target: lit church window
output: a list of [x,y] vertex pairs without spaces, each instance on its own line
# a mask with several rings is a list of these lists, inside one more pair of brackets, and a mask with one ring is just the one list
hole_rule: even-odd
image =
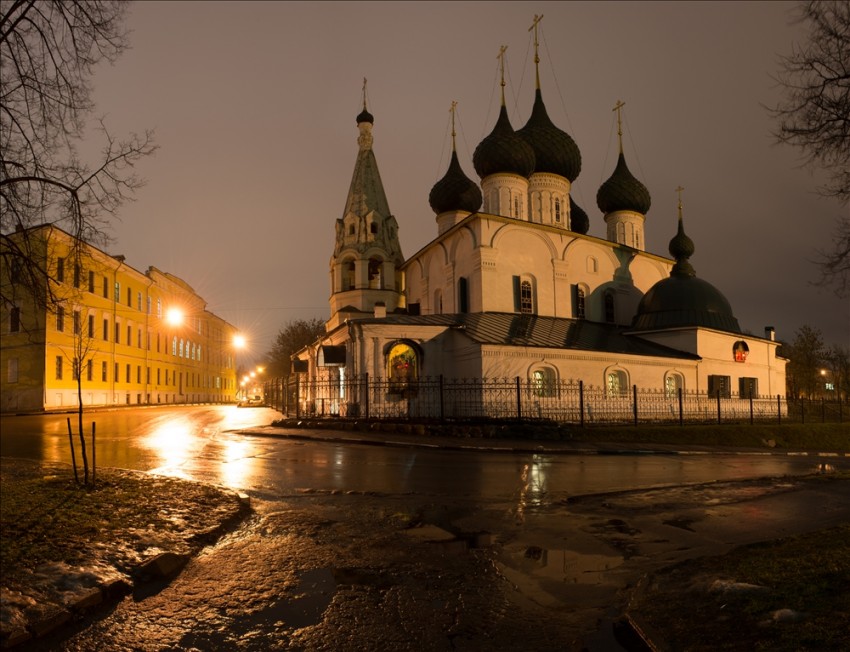
[[411,388],[411,384],[417,382],[419,375],[419,362],[416,350],[407,343],[399,342],[391,347],[387,355],[387,375],[390,386],[390,392],[397,393],[406,391]]

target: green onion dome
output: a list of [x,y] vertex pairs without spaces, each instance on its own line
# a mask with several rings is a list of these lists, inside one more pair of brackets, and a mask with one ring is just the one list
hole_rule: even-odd
[[374,125],[374,118],[372,114],[368,112],[368,111],[365,107],[358,115],[356,119],[357,124],[366,122]]
[[513,173],[527,178],[534,171],[535,163],[535,156],[534,151],[528,143],[516,134],[510,123],[505,106],[502,105],[498,119],[492,132],[479,143],[473,155],[473,164],[476,172],[481,179],[496,173]]
[[651,200],[649,192],[645,186],[631,174],[626,164],[624,156],[620,151],[617,165],[612,175],[599,189],[597,195],[597,205],[604,214],[622,210],[633,211],[645,215],[651,206]]
[[429,195],[429,204],[437,215],[447,211],[461,210],[473,213],[480,209],[482,202],[482,194],[478,185],[466,176],[462,170],[455,151],[453,151],[450,163],[446,174],[432,188]]
[[676,260],[669,277],[654,284],[640,301],[632,326],[639,330],[653,330],[663,328],[690,327],[705,327],[727,332],[740,333],[741,329],[729,302],[723,294],[711,284],[697,277],[689,259],[695,249],[692,241],[685,233],[680,218],[678,233],[670,242],[669,250]]
[[577,233],[584,234],[588,232],[590,223],[588,215],[573,199],[570,195],[570,230]]
[[567,178],[572,183],[578,176],[581,170],[581,157],[579,149],[572,137],[555,126],[550,119],[543,102],[541,90],[537,88],[535,95],[535,99],[531,115],[525,126],[515,133],[521,137],[532,147],[535,155],[535,163],[534,172],[543,172],[555,174]]

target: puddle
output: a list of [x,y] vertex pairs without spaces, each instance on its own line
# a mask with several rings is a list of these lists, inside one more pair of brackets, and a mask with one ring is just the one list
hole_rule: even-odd
[[595,585],[608,584],[608,572],[622,565],[624,560],[621,555],[584,554],[564,549],[547,549],[531,546],[513,557],[516,568],[536,578],[558,581],[573,584]]
[[283,627],[298,629],[319,624],[325,611],[330,604],[336,592],[337,585],[332,568],[321,568],[298,573],[298,583],[293,591],[293,596],[272,603],[262,610],[257,612],[253,617],[258,622],[264,622],[276,620],[278,625]]

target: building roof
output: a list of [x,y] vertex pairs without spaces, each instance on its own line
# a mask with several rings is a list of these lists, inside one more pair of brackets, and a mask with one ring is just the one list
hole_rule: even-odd
[[616,167],[610,178],[602,184],[597,193],[597,205],[604,214],[622,210],[633,211],[645,215],[651,206],[651,197],[646,187],[637,179],[633,175],[628,168],[622,150],[619,155]]
[[542,91],[538,88],[535,93],[535,99],[530,117],[526,125],[517,131],[517,135],[524,139],[533,148],[535,155],[535,163],[534,172],[542,172],[555,174],[566,178],[573,182],[579,175],[581,168],[581,157],[579,149],[572,137],[554,125],[549,117],[542,99]]
[[627,329],[621,326],[578,319],[547,317],[527,314],[486,312],[474,313],[423,315],[418,316],[395,314],[382,318],[364,318],[355,321],[366,324],[384,324],[396,326],[429,326],[446,327],[458,330],[474,341],[480,344],[542,348],[555,348],[603,353],[687,359],[699,359],[699,356],[654,343],[625,333]]

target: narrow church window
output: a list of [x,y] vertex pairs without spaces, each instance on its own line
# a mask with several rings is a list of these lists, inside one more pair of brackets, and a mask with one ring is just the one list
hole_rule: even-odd
[[368,268],[369,280],[369,288],[374,289],[382,289],[382,280],[381,273],[382,261],[378,259],[370,259]]
[[515,196],[514,201],[514,217],[518,219],[522,218],[520,198]]
[[377,234],[378,230],[378,225],[374,222],[373,221],[370,225],[370,232],[373,234]]
[[597,260],[591,256],[587,258],[587,271],[590,273],[596,273],[598,270],[598,265]]
[[459,312],[464,313],[468,312],[469,308],[468,285],[468,280],[464,277],[460,277],[458,283],[458,306]]
[[348,231],[349,235],[354,235],[355,233],[355,228],[354,224],[350,224],[349,226],[349,230]]
[[581,319],[586,319],[586,299],[585,290],[581,287],[577,287],[576,294],[576,318]]
[[531,282],[527,280],[523,280],[520,285],[520,312],[526,314],[533,314],[533,304],[532,287]]
[[434,293],[434,313],[438,314],[442,314],[443,310],[442,301],[442,294],[440,289],[436,289]]
[[353,261],[346,263],[345,270],[344,289],[347,290],[351,290],[355,289],[355,263]]
[[617,224],[617,238],[616,240],[618,243],[625,244],[625,226],[622,222]]
[[615,310],[614,297],[613,292],[607,291],[604,295],[605,321],[609,323],[615,323]]
[[554,202],[554,212],[555,216],[554,219],[556,223],[561,223],[561,200],[556,198]]

